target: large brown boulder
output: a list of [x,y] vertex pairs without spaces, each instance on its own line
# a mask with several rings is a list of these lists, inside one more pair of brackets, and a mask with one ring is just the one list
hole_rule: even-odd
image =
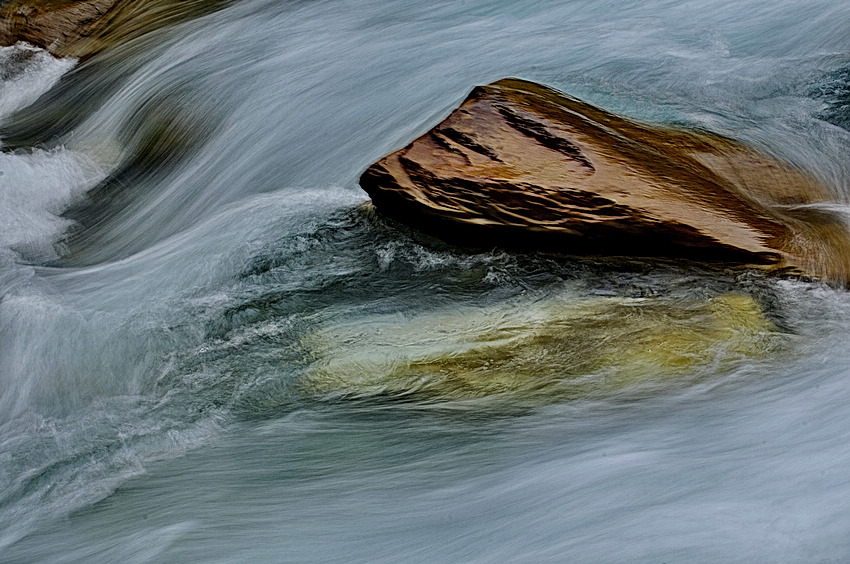
[[569,255],[676,257],[785,270],[846,283],[850,269],[850,246],[844,221],[820,205],[831,198],[828,190],[808,174],[723,136],[642,123],[623,118],[538,84],[518,79],[505,79],[473,90],[464,103],[439,125],[404,148],[369,166],[359,181],[380,212],[451,243],[477,247],[503,246],[529,248]]

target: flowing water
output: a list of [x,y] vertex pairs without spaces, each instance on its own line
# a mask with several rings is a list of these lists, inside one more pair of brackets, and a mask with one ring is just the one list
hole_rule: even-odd
[[846,214],[850,200],[850,33],[850,4],[842,1],[412,2],[238,0],[220,11],[136,38],[83,62],[60,60],[24,45],[0,49],[0,535],[0,562],[698,561],[847,561],[850,550],[850,294],[823,284],[666,262],[572,260],[505,252],[468,253],[428,240],[377,217],[356,182],[366,166],[435,125],[476,85],[511,76],[533,79],[637,119],[673,122],[726,134],[815,173],[835,194],[833,209]]

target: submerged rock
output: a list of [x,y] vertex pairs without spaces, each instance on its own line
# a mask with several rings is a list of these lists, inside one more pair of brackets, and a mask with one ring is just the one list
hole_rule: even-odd
[[637,391],[656,391],[733,371],[740,361],[770,356],[782,347],[782,335],[751,296],[737,293],[722,294],[709,298],[635,298],[579,296],[566,292],[543,298],[528,295],[487,307],[468,307],[422,313],[416,316],[387,314],[333,323],[307,335],[301,342],[310,362],[300,383],[306,393],[351,398],[379,396],[409,397],[425,401],[461,401],[488,397],[514,405],[528,405],[584,398],[632,395]]
[[210,12],[224,5],[226,0],[12,0],[0,5],[0,45],[8,46],[23,41],[48,50],[53,54],[60,57],[71,56],[82,58],[90,56],[113,44],[133,38],[160,27]]
[[575,255],[675,257],[786,270],[845,283],[850,277],[850,246],[844,221],[820,205],[831,200],[829,191],[809,175],[732,140],[717,135],[646,124],[620,117],[541,85],[518,79],[505,79],[473,90],[465,102],[440,124],[404,148],[376,162],[363,173],[359,182],[378,210],[399,221],[451,243],[475,247],[499,245]]

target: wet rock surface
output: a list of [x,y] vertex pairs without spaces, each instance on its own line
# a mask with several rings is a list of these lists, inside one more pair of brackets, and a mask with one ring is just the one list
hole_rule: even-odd
[[59,57],[71,56],[85,58],[101,51],[110,45],[125,41],[161,27],[210,12],[224,5],[223,0],[189,0],[185,1],[163,0],[13,0],[0,5],[0,45],[10,45],[23,41],[48,50]]
[[475,247],[505,246],[574,255],[677,257],[710,262],[748,265],[793,272],[846,284],[850,270],[850,247],[844,220],[828,210],[830,191],[808,174],[723,136],[637,122],[611,113],[538,84],[518,79],[506,79],[474,89],[462,105],[440,124],[404,148],[376,162],[363,173],[359,182],[379,211],[403,223],[454,244]]
[[43,0],[34,2],[17,0],[4,4],[0,10],[0,44],[11,45],[21,40],[63,55],[74,44],[91,33],[108,11],[117,4],[119,0],[91,0],[79,1]]

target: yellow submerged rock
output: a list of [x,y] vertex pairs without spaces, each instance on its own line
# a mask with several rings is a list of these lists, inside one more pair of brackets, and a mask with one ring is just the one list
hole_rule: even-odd
[[454,401],[495,396],[511,401],[541,403],[607,395],[640,385],[659,386],[713,372],[729,370],[741,359],[765,356],[781,335],[752,297],[742,294],[727,294],[705,299],[646,298],[635,299],[604,297],[580,298],[564,295],[535,300],[527,297],[502,306],[435,311],[412,317],[401,315],[382,315],[330,325],[307,336],[302,342],[312,361],[301,382],[307,393],[359,397],[380,395],[409,396],[426,401]]

